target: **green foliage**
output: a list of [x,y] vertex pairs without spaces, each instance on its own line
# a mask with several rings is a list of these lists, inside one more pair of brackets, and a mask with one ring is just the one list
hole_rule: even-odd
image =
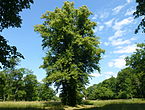
[[97,85],[93,85],[93,86],[88,87],[86,91],[86,99],[89,100],[95,100],[96,99],[95,95],[94,90],[96,90],[97,86],[96,88]]
[[45,63],[40,67],[46,70],[48,76],[47,79],[50,83],[55,83],[55,86],[59,87],[62,86],[62,92],[61,94],[63,103],[69,105],[76,105],[76,98],[77,94],[81,91],[81,89],[84,85],[84,84],[88,83],[88,74],[96,70],[100,71],[99,65],[99,61],[101,58],[101,53],[105,53],[103,52],[105,51],[100,48],[99,47],[99,43],[98,39],[94,34],[93,29],[96,25],[96,23],[95,22],[91,22],[88,18],[92,13],[90,12],[86,6],[83,6],[78,9],[74,9],[74,3],[70,2],[64,2],[64,4],[62,8],[56,8],[53,12],[49,11],[42,15],[42,19],[45,19],[44,23],[40,25],[36,25],[34,30],[40,33],[42,38],[43,38],[43,45],[42,43],[43,48],[49,49],[48,50],[47,54],[46,52],[46,57],[43,58]]
[[132,98],[133,96],[133,90],[134,86],[133,88],[134,85],[132,84],[133,82],[132,83],[133,76],[134,72],[133,74],[133,69],[129,67],[124,69],[123,69],[118,73],[117,80],[117,86],[118,98],[126,99],[127,98]]
[[6,0],[8,1],[4,0],[1,0],[0,3],[0,11],[1,9],[0,14],[0,31],[1,31],[5,28],[7,28],[11,26],[12,27],[20,27],[20,26],[22,22],[22,20],[19,14],[23,9],[31,8],[30,7],[30,3],[33,3],[33,0]]
[[138,49],[135,50],[137,51],[133,53],[135,54],[133,54],[129,57],[126,58],[126,62],[128,62],[126,64],[132,68],[133,68],[137,75],[139,79],[140,84],[137,85],[139,85],[140,93],[142,96],[143,97],[145,97],[145,65],[144,67],[145,63],[145,43],[142,43],[137,45]]
[[19,68],[21,69],[8,69],[0,72],[1,86],[2,86],[1,91],[0,90],[2,100],[24,100],[26,95],[26,91],[24,89],[25,87],[23,77],[24,79],[24,75],[30,73],[30,71],[24,68]]
[[143,0],[136,0],[137,3],[136,10],[134,13],[134,17],[137,18],[141,17],[142,18],[140,23],[135,31],[135,33],[138,33],[139,30],[142,29],[142,32],[145,33],[145,1]]
[[47,84],[43,83],[39,83],[38,90],[39,92],[38,97],[39,95],[39,100],[49,101],[50,100],[58,100],[57,97],[54,96],[56,95],[54,91],[54,90],[50,88]]
[[0,69],[7,67],[11,68],[12,67],[15,65],[13,61],[14,59],[19,58],[24,58],[22,54],[18,52],[17,53],[17,48],[14,46],[7,45],[9,44],[8,43],[6,39],[4,39],[4,37],[0,35],[0,61],[1,65],[0,63]]
[[23,68],[19,68],[21,69],[16,69],[9,72],[11,73],[9,73],[12,79],[11,78],[12,82],[11,80],[12,86],[12,90],[13,98],[16,100],[22,100],[23,99],[25,94],[24,87],[23,77],[25,73],[25,69]]
[[112,98],[116,98],[117,89],[116,85],[117,81],[115,77],[112,76],[112,77],[103,81],[100,85],[100,86],[105,87],[112,91],[114,95]]
[[[50,100],[54,98],[54,99],[56,98],[54,92],[51,88],[47,87],[47,89],[41,86],[42,85],[46,85],[44,84],[39,85],[35,75],[32,74],[32,71],[29,70],[24,68],[19,68],[21,69],[7,69],[3,71],[0,71],[0,100],[7,101],[21,101],[25,100],[27,101],[46,100]],[[41,97],[45,97],[45,99],[43,98]]]
[[145,65],[144,67],[145,63],[145,43],[141,43],[143,44],[137,44],[138,49],[137,47],[136,52],[133,53],[135,54],[133,54],[129,57],[126,58],[126,65],[127,65],[134,69],[137,73],[145,72]]
[[[22,22],[21,16],[18,14],[24,9],[30,8],[30,4],[33,3],[33,0],[0,0],[0,31],[1,33],[4,28],[13,27],[20,27]],[[17,58],[21,58],[25,59],[24,58],[21,53],[17,52],[17,48],[14,46],[12,46],[8,45],[8,41],[1,35],[0,36],[0,69],[7,67],[9,68],[13,65],[10,59]]]
[[[102,99],[111,99],[115,98],[116,90],[116,86],[114,79],[117,80],[113,77],[111,77],[111,78],[104,81],[103,82],[92,86],[87,89],[87,99],[91,100]],[[114,82],[112,82],[113,80]]]
[[99,87],[94,91],[95,93],[94,92],[95,96],[95,99],[112,99],[112,98],[114,94],[111,90],[105,87]]
[[118,98],[122,99],[137,98],[137,97],[139,98],[141,97],[141,93],[140,90],[141,84],[139,80],[139,78],[136,74],[134,70],[135,69],[133,69],[129,67],[128,67],[124,69],[123,69],[119,72],[118,73],[117,78],[112,77],[108,79],[107,79],[100,83],[92,86],[87,89],[87,99],[94,99],[92,100],[101,99],[114,99]]
[[32,74],[29,74],[25,76],[24,79],[25,90],[26,94],[25,99],[27,101],[33,101],[38,100],[38,92],[37,88],[38,90],[37,84],[38,86],[38,82],[36,76]]

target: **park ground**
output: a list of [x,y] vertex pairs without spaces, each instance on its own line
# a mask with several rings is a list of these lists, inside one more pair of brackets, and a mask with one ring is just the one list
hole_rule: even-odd
[[145,100],[143,99],[122,99],[118,100],[90,100],[82,101],[84,102],[80,105],[75,106],[77,107],[63,106],[60,102],[46,101],[41,101],[27,102],[23,101],[19,102],[14,102],[10,101],[6,102],[0,102],[0,110],[145,110]]

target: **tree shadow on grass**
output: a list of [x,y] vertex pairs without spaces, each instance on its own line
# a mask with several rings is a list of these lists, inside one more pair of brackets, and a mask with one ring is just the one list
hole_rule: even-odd
[[110,104],[100,107],[93,107],[89,108],[75,109],[78,110],[145,110],[145,103],[140,103],[142,104],[137,103],[134,103],[130,104]]
[[44,108],[47,110],[64,110],[64,107],[61,102],[44,102],[43,105],[44,103]]
[[9,107],[3,107],[1,108],[0,106],[0,110],[47,110],[42,108],[29,107],[23,108],[11,107],[7,108]]

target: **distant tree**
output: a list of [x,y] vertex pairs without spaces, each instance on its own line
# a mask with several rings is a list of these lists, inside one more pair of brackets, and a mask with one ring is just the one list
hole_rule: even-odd
[[145,98],[145,65],[144,67],[145,63],[145,43],[142,43],[137,45],[138,49],[136,49],[136,53],[135,51],[131,56],[126,58],[126,65],[127,65],[134,69],[134,70],[139,77],[140,83],[141,83],[140,88],[142,96],[143,97]]
[[44,83],[39,83],[38,88],[38,93],[39,99],[40,101],[44,101],[55,100],[55,93],[56,95],[55,91],[46,84]]
[[101,58],[101,54],[105,51],[100,48],[99,47],[99,43],[98,39],[94,34],[93,29],[95,28],[96,24],[95,22],[91,22],[88,18],[92,13],[90,12],[86,6],[83,6],[78,9],[74,9],[74,3],[70,2],[64,2],[64,6],[61,8],[56,8],[54,12],[48,11],[41,17],[46,20],[44,22],[42,25],[36,25],[35,27],[35,31],[39,32],[41,35],[43,39],[43,45],[42,43],[43,48],[47,48],[48,52],[46,53],[46,57],[43,58],[44,62],[42,66],[40,67],[45,69],[47,73],[47,79],[52,83],[54,82],[56,87],[62,87],[61,95],[63,104],[72,106],[76,105],[78,95],[85,84],[88,83],[88,74],[94,71],[95,70],[100,70],[99,65],[99,61]]
[[[37,91],[38,90],[32,91],[34,89],[33,85],[35,84],[31,84],[31,90],[27,89],[30,85],[26,84],[25,82],[26,80],[23,80],[26,78],[23,76],[27,75],[26,76],[31,73],[31,71],[27,69],[23,68],[19,68],[21,69],[6,69],[2,71],[0,71],[0,99],[4,101],[8,101],[12,100],[19,101],[25,100],[26,96],[27,96],[27,92],[31,93],[31,96],[37,92]],[[33,78],[32,76],[31,78],[33,79],[29,79],[30,81],[34,83]],[[27,80],[27,83],[28,81],[29,80]],[[30,96],[29,98],[31,98]]]
[[117,91],[116,84],[117,81],[116,78],[112,76],[111,78],[105,80],[101,83],[100,84],[101,87],[105,87],[109,89],[113,92],[114,96],[111,98],[116,98],[117,93],[116,95]]
[[136,30],[135,29],[135,33],[138,33],[139,30],[142,29],[142,32],[145,33],[145,0],[136,0],[137,6],[136,7],[136,11],[134,13],[134,17],[137,18],[141,17],[141,21]]
[[114,92],[108,88],[104,87],[100,87],[100,86],[95,90],[96,98],[97,99],[101,99],[103,100],[106,99],[104,100],[108,99],[112,99],[114,95]]
[[[0,31],[1,33],[3,29],[10,27],[20,27],[22,22],[21,16],[18,14],[24,9],[30,8],[30,4],[33,3],[33,0],[0,0]],[[17,48],[14,46],[12,46],[8,45],[8,41],[3,37],[5,36],[0,35],[0,69],[4,67],[10,67],[11,65],[10,58],[24,58],[18,51],[17,53]]]
[[134,96],[134,92],[136,92],[136,90],[134,90],[135,88],[132,81],[134,80],[131,80],[135,78],[133,78],[134,74],[133,76],[134,72],[134,70],[132,68],[128,67],[124,69],[123,69],[119,72],[118,73],[117,77],[117,81],[116,85],[117,83],[116,87],[117,85],[118,98],[122,98],[126,99],[129,98],[133,98]]
[[96,100],[96,98],[94,90],[98,89],[97,88],[97,84],[94,84],[94,85],[87,88],[86,91],[86,99],[91,100]]
[[[136,73],[139,71],[134,68],[128,67],[123,69],[119,72],[118,73],[117,78],[112,77],[108,79],[107,79],[102,82],[98,84],[95,84],[86,89],[86,94],[85,92],[86,99],[92,100],[101,99],[114,99],[119,98],[123,99],[136,98],[140,98],[144,97],[144,89],[145,91],[144,82],[144,72],[142,72]],[[126,58],[129,60],[130,57]],[[135,57],[131,59],[136,59]],[[138,57],[136,57],[140,59],[142,58]],[[141,49],[140,47],[139,51]]]
[[145,63],[145,43],[140,43],[142,44],[137,44],[137,48],[138,47],[134,53],[129,57],[126,58],[126,65],[131,67],[132,68],[138,73],[144,72],[145,74],[145,65],[144,67]]
[[4,101],[5,101],[9,100],[12,94],[12,89],[10,87],[12,83],[11,84],[11,79],[9,74],[7,74],[7,71],[0,71],[0,99]]
[[33,101],[38,100],[38,82],[36,76],[36,75],[31,74],[27,74],[24,78],[24,89],[26,93],[25,98],[26,101]]
[[31,73],[31,71],[27,69],[23,68],[19,68],[21,69],[15,69],[11,71],[9,72],[11,73],[9,73],[12,79],[11,78],[12,82],[11,81],[12,85],[12,88],[11,86],[14,98],[12,99],[17,100],[24,100],[26,93],[25,89],[23,88],[25,88],[24,79],[24,75],[26,75],[30,73]]
[[87,99],[91,100],[95,100],[99,99],[103,100],[106,99],[104,100],[108,99],[112,99],[114,96],[114,92],[108,88],[101,86],[101,83],[100,83],[96,85],[94,85],[92,86],[87,89]]

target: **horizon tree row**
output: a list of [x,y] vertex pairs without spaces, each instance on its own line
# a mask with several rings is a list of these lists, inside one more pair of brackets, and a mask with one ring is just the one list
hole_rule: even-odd
[[89,99],[94,99],[92,100],[101,99],[121,99],[138,98],[145,98],[145,43],[140,43],[142,44],[137,44],[137,48],[138,47],[134,53],[129,57],[126,57],[126,65],[129,66],[121,70],[118,74],[116,78],[114,77],[109,78],[98,84],[96,84],[88,88],[87,87],[86,94],[86,98]]
[[0,71],[0,101],[40,101],[55,100],[57,99],[56,94],[53,89],[51,89],[45,82],[41,83],[37,81],[36,75],[32,74],[32,71],[29,70],[24,68],[20,68],[18,69],[6,69],[2,71]]

